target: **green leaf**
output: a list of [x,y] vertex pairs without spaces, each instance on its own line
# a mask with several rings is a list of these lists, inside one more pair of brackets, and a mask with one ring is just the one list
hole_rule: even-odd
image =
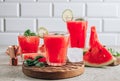
[[34,64],[36,64],[40,61],[36,60],[35,59]]
[[30,29],[28,29],[24,32],[24,36],[29,36],[30,32],[31,33]]
[[40,67],[44,67],[46,65],[42,62],[37,62],[39,63],[35,64],[35,66]]
[[116,52],[118,58],[119,56],[120,58],[120,53],[118,52]]
[[59,33],[55,33],[54,35],[59,35]]
[[43,56],[36,56],[34,60],[35,61],[39,59],[39,58],[43,58]]
[[28,59],[24,61],[24,64],[27,66],[36,66],[41,67],[45,66],[45,63],[41,62],[38,61],[39,58],[43,58],[43,56],[36,56],[36,58],[34,60]]
[[32,32],[30,35],[31,36],[36,36],[36,34]]
[[83,55],[88,51],[84,50],[83,53]]
[[26,60],[25,59],[24,64],[28,66],[28,64]]
[[78,18],[76,19],[74,20],[76,21],[86,21],[82,18]]
[[32,30],[28,29],[24,32],[24,36],[36,36],[36,33],[30,31]]
[[113,48],[108,48],[108,49],[111,53],[112,55],[116,57],[120,57],[120,53],[119,52],[112,49]]
[[28,66],[33,66],[34,65],[34,61],[30,59],[26,60],[25,59],[24,64]]

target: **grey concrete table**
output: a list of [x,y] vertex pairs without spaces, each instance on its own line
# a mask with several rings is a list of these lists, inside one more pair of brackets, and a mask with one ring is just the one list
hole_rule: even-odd
[[[84,74],[81,75],[76,77],[67,79],[55,80],[53,81],[120,81],[120,65],[118,66],[111,67],[99,68],[95,68],[85,67],[85,71]],[[20,61],[18,66],[11,66],[7,65],[9,64],[9,58],[5,53],[5,51],[7,47],[5,46],[0,46],[0,81],[51,81],[49,80],[36,79],[34,78],[28,77],[22,73],[22,70],[21,63]],[[119,50],[119,47],[117,47],[115,48]]]

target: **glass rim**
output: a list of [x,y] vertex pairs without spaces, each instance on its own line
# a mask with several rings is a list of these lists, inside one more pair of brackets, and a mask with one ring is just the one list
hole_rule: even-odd
[[[78,22],[87,22],[89,21],[85,18],[81,17],[72,17],[71,20],[65,21],[68,22],[73,22],[71,21],[75,22],[73,21]],[[68,18],[69,18],[69,17],[68,16]],[[81,19],[82,19],[82,20],[81,21]]]
[[18,35],[19,38],[19,36],[26,37],[40,37],[38,35],[34,36],[30,36]]
[[47,35],[58,35],[69,36],[69,33],[66,31],[49,31],[48,34],[44,34]]
[[78,21],[74,20],[70,20],[65,22],[89,22],[85,20],[83,21]]

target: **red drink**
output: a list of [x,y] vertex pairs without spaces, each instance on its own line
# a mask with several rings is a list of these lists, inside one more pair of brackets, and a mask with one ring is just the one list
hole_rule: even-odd
[[44,41],[46,49],[46,52],[47,56],[46,54],[47,62],[49,65],[57,66],[60,66],[66,64],[67,50],[69,38],[69,35],[68,34],[64,34],[63,36],[63,34],[59,34],[55,35],[56,34],[52,33],[48,35],[44,35]]
[[21,49],[22,54],[25,53],[36,53],[38,51],[39,41],[39,37],[37,36],[18,36],[18,39],[19,45]]
[[70,45],[71,47],[84,48],[85,46],[86,35],[87,29],[87,22],[85,21],[68,21],[67,24],[67,28],[70,34]]

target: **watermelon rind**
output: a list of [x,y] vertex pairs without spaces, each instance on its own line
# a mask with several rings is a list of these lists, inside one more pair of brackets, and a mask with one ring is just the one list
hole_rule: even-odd
[[[22,59],[23,61],[29,59],[29,58],[33,58],[33,60],[36,56],[40,56],[39,55],[38,53],[26,53],[22,54]],[[27,58],[26,59],[26,57],[27,57]]]
[[96,67],[100,67],[107,66],[111,64],[115,61],[114,57],[111,57],[113,58],[109,61],[104,63],[99,64],[95,63],[91,63],[87,61],[84,60],[85,65],[87,66]]
[[[108,62],[102,63],[100,64],[96,63],[92,63],[84,59],[85,66],[98,67],[108,66],[109,65],[115,62],[116,60],[115,56],[108,50],[110,53],[112,57],[111,58]],[[83,56],[90,50],[87,48],[88,49],[84,49],[84,53]],[[106,47],[105,49],[107,49]]]

